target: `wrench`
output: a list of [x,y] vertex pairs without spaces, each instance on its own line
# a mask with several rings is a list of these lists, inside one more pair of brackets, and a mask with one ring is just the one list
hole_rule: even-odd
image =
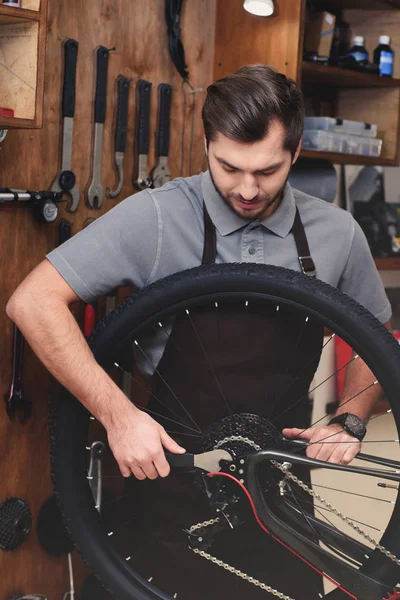
[[157,151],[158,163],[154,168],[151,175],[153,182],[154,188],[162,186],[171,180],[171,173],[168,164],[169,141],[170,131],[170,116],[172,87],[168,84],[163,83],[158,86],[158,122],[157,145]]
[[133,185],[138,190],[142,190],[152,186],[152,180],[147,175],[147,167],[150,135],[149,131],[150,121],[150,106],[152,83],[145,80],[139,80],[136,87],[136,129],[137,135],[135,157],[135,170],[133,178]]
[[12,380],[9,395],[5,395],[6,409],[9,418],[13,421],[18,411],[20,423],[24,423],[31,417],[32,411],[32,403],[25,397],[22,382],[22,373],[24,342],[24,338],[18,327],[14,324],[13,358]]
[[103,46],[99,46],[96,52],[97,62],[97,68],[96,89],[94,105],[95,126],[94,127],[94,149],[93,154],[92,177],[88,190],[87,200],[90,208],[100,208],[103,202],[104,192],[101,182],[102,159],[103,139],[104,125],[106,114],[106,103],[107,81],[109,50]]
[[122,75],[119,75],[117,83],[118,89],[117,114],[116,117],[115,142],[115,164],[118,174],[118,183],[114,191],[107,187],[107,197],[114,198],[120,193],[123,185],[124,172],[123,171],[123,162],[126,145],[127,124],[128,110],[128,104],[130,80]]
[[76,211],[79,203],[80,196],[75,175],[71,169],[72,157],[72,148],[75,106],[76,88],[76,71],[78,52],[78,42],[73,39],[68,39],[63,43],[64,51],[64,76],[62,100],[62,113],[63,123],[62,140],[61,163],[60,170],[51,187],[51,191],[56,192],[65,192],[69,194],[71,198],[71,202],[66,211],[72,212]]

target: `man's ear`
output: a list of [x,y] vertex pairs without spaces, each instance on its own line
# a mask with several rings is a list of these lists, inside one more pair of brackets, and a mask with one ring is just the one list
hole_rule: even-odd
[[298,158],[301,150],[302,141],[302,137],[300,140],[294,156],[292,161],[292,165],[294,165]]
[[204,134],[204,139],[205,151],[208,156],[208,148],[206,136]]

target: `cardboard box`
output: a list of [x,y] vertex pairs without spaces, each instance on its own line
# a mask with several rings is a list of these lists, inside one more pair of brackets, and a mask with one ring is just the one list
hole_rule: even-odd
[[326,11],[322,12],[311,12],[309,15],[309,19],[306,30],[305,49],[311,52],[317,52],[319,56],[325,56],[329,57],[331,49],[336,21],[336,16]]

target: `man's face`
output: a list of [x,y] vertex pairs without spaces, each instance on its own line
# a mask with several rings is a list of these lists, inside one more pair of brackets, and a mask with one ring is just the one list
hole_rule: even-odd
[[208,149],[208,163],[211,176],[216,189],[233,211],[243,218],[251,220],[263,220],[272,214],[278,206],[292,166],[298,156],[300,144],[294,159],[289,150],[284,148],[285,129],[282,125],[277,121],[271,124],[268,134],[263,140],[252,143],[243,143],[232,140],[219,133],[214,141],[210,142]]

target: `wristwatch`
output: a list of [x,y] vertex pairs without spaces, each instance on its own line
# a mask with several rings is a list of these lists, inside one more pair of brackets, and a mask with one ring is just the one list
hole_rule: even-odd
[[343,413],[332,418],[327,425],[335,424],[337,423],[341,425],[345,431],[360,441],[362,441],[365,436],[367,431],[366,426],[363,420],[357,416],[353,414],[347,413]]

